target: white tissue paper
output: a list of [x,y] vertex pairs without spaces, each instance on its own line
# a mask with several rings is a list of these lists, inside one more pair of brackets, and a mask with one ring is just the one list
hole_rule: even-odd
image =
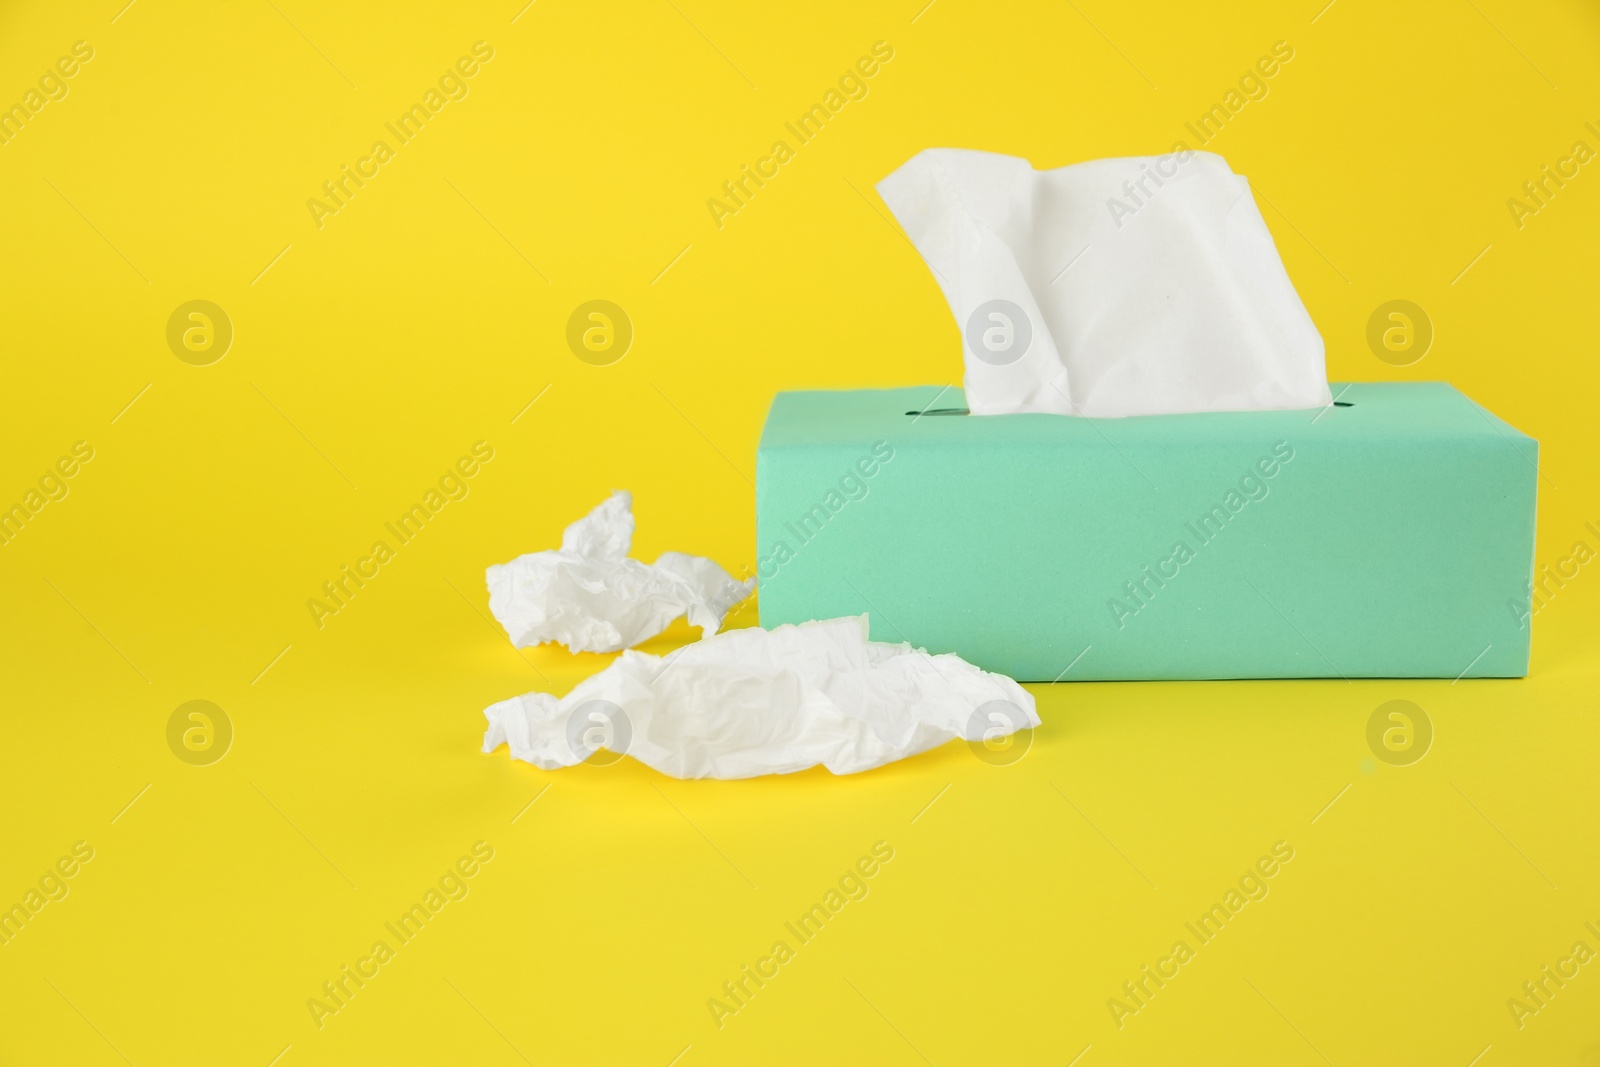
[[652,565],[628,557],[634,528],[631,493],[618,491],[583,518],[565,528],[561,549],[531,553],[487,569],[490,611],[519,648],[555,640],[575,652],[612,652],[635,645],[662,632],[673,620],[687,613],[690,624],[714,633],[732,607],[747,598],[755,588],[755,579],[739,582],[710,559],[674,552],[663,553]]
[[966,403],[973,414],[1043,412],[1098,417],[1319,407],[1330,403],[1322,339],[1287,275],[1245,179],[1233,173],[1222,156],[1184,149],[1165,156],[1102,159],[1039,172],[1023,159],[977,151],[935,148],[921,152],[876,186],[937,278],[963,335]]
[[631,755],[659,772],[679,778],[737,778],[795,772],[821,763],[836,775],[863,771],[924,751],[956,737],[984,743],[1040,724],[1033,697],[1010,678],[985,672],[952,654],[933,656],[907,645],[869,641],[866,615],[760,629],[740,629],[709,637],[660,657],[629,650],[603,671],[583,681],[564,698],[535,692],[489,706],[484,752],[509,742],[512,757],[548,770],[580,763],[599,748]]

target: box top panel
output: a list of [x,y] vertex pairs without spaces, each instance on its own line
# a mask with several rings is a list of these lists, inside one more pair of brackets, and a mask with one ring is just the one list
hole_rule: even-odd
[[1315,422],[1319,436],[1334,442],[1342,437],[1365,444],[1467,437],[1498,437],[1521,451],[1534,447],[1530,439],[1445,382],[1381,383],[1329,383],[1337,405],[1330,408],[1259,412],[1230,412],[1090,419],[1050,414],[1026,414],[983,416],[916,413],[965,408],[961,388],[935,385],[876,390],[824,390],[781,392],[773,399],[760,442],[761,449],[855,443],[883,439],[957,445],[1028,445],[1115,441],[1120,444],[1192,444],[1287,435]]

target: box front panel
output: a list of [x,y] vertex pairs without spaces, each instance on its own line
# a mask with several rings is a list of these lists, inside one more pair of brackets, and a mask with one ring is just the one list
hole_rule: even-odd
[[863,426],[862,440],[763,448],[758,465],[758,527],[763,625],[868,612],[875,639],[912,642],[1024,680],[1282,677],[1515,676],[1526,673],[1528,631],[1511,606],[1530,578],[1536,454],[1532,442],[1430,419],[1432,398],[1412,392],[1421,405],[1413,419],[1393,407],[1408,395],[1355,389],[1350,409],[1150,420],[1056,420],[1040,433],[1017,433],[992,418],[931,417]]

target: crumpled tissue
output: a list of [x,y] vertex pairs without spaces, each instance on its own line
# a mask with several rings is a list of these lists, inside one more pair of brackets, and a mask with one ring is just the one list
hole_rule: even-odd
[[617,491],[588,514],[565,528],[561,549],[530,553],[487,569],[490,611],[519,648],[555,640],[574,652],[612,652],[635,645],[662,632],[675,619],[686,614],[690,624],[714,633],[730,609],[753,593],[756,580],[738,581],[710,559],[674,552],[663,553],[652,565],[628,557],[634,529],[631,493]]
[[954,738],[986,743],[1040,725],[1033,697],[1010,678],[985,672],[953,654],[933,655],[909,645],[869,641],[866,615],[760,629],[740,629],[705,638],[662,657],[628,650],[605,670],[581,682],[564,698],[533,692],[488,707],[484,752],[509,742],[512,757],[548,770],[580,763],[600,748],[630,755],[660,772],[678,778],[741,778],[798,771],[821,763],[836,775],[863,771],[922,752]]
[[1320,407],[1330,404],[1322,339],[1289,278],[1244,177],[1234,174],[1221,156],[1185,149],[1163,156],[1101,159],[1039,172],[1025,159],[970,150],[932,149],[921,152],[879,183],[877,189],[937,278],[963,336],[965,396],[972,414],[1046,412],[1091,417]]

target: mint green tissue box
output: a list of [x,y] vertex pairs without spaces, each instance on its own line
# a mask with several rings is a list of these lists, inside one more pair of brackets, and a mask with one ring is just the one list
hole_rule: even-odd
[[1023,680],[1424,677],[1519,677],[1527,673],[1531,633],[1523,604],[1533,571],[1538,444],[1443,382],[1333,384],[1337,405],[1325,409],[1090,419],[1044,414],[968,416],[959,390],[937,387],[779,393],[769,412],[757,456],[757,571],[762,626],[868,613],[874,640],[905,641]]

